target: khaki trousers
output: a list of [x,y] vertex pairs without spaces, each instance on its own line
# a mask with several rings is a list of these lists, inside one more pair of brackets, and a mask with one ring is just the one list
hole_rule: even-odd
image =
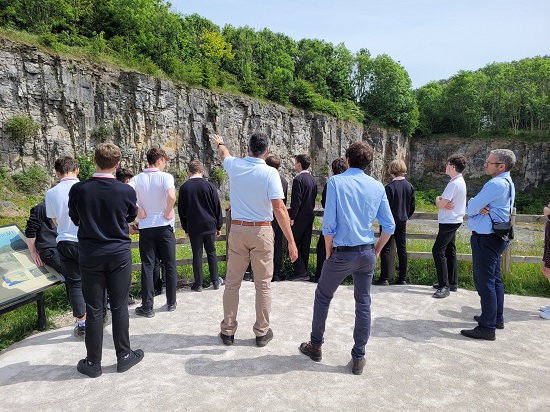
[[229,244],[227,262],[226,283],[223,298],[224,318],[221,324],[221,333],[231,336],[235,334],[238,324],[236,320],[239,302],[239,292],[244,273],[250,262],[254,273],[254,281],[256,292],[255,306],[256,312],[256,321],[252,329],[256,336],[265,336],[269,328],[269,314],[271,310],[271,282],[273,271],[274,234],[271,226],[248,226],[232,225],[228,240]]

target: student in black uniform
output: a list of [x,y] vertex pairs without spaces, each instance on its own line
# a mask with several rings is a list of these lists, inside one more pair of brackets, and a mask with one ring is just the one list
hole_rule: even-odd
[[[272,281],[278,281],[282,280],[281,275],[283,251],[283,232],[274,216],[272,223],[272,227],[274,232],[274,268]],[[266,164],[278,170],[280,166],[281,162],[280,158],[274,155],[270,155],[265,160]],[[287,199],[288,183],[284,177],[280,175],[281,182],[283,189],[284,197],[283,201],[286,207]]]
[[102,373],[101,367],[103,334],[103,308],[105,289],[109,295],[111,305],[113,338],[117,359],[117,372],[124,372],[141,361],[144,355],[142,350],[131,351],[129,333],[129,318],[127,302],[131,279],[131,243],[128,226],[137,217],[136,194],[131,187],[116,180],[113,174],[119,163],[121,155],[119,148],[110,142],[97,145],[94,158],[96,173],[88,180],[74,184],[69,193],[69,217],[78,228],[79,264],[82,276],[83,290],[86,302],[86,335],[85,340],[87,357],[78,362],[77,371],[93,378],[99,377]]
[[62,274],[60,259],[57,249],[57,244],[56,240],[57,234],[57,229],[52,220],[46,216],[46,210],[45,201],[42,201],[31,209],[29,218],[27,222],[25,230],[26,242],[32,258],[37,266],[42,266],[45,264],[51,267]]
[[311,174],[308,169],[311,163],[310,155],[302,154],[295,157],[295,168],[299,174],[294,178],[292,187],[290,216],[293,235],[298,249],[298,258],[294,263],[294,274],[287,280],[309,280],[308,265],[312,233],[312,227],[314,219],[314,211],[317,193],[317,183]]
[[178,212],[183,230],[188,234],[192,248],[193,260],[194,283],[190,290],[198,292],[203,291],[203,275],[202,264],[203,246],[206,251],[210,276],[213,286],[217,290],[223,281],[219,278],[215,244],[215,237],[220,234],[223,221],[221,206],[216,187],[204,178],[204,165],[198,159],[189,163],[188,167],[190,178],[179,188]]

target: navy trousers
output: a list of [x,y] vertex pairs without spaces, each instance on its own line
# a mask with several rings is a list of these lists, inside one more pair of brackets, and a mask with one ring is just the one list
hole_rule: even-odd
[[349,275],[353,275],[354,285],[355,310],[354,345],[351,354],[354,359],[362,359],[365,354],[365,347],[370,336],[371,316],[370,308],[371,302],[370,291],[376,260],[374,249],[370,249],[358,252],[340,252],[334,251],[324,263],[320,279],[315,292],[314,309],[312,324],[311,341],[314,345],[322,345],[327,317],[330,304],[335,292],[344,279]]
[[474,283],[480,299],[481,307],[481,313],[479,321],[479,325],[494,332],[495,328],[496,322],[504,322],[503,310],[504,302],[504,288],[501,277],[500,264],[502,254],[508,245],[508,242],[493,234],[478,234],[474,232],[471,237],[471,241]]

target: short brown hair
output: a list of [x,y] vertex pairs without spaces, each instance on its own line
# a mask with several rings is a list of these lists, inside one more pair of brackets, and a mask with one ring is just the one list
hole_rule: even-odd
[[204,167],[203,163],[197,160],[192,160],[188,165],[188,167],[189,173],[193,175],[196,174],[204,172]]
[[449,164],[454,166],[456,171],[459,173],[463,173],[462,172],[465,168],[467,164],[467,160],[464,156],[455,154],[450,156],[447,160]]
[[356,142],[351,144],[346,151],[345,156],[351,168],[358,168],[365,171],[372,161],[373,157],[373,148],[367,143],[362,141],[360,142]]
[[275,155],[269,155],[265,160],[266,164],[276,169],[279,169],[281,164],[281,161],[279,157]]
[[148,164],[151,165],[155,164],[159,159],[163,158],[167,161],[168,161],[168,157],[165,151],[159,148],[152,148],[150,149],[149,149],[146,155]]
[[68,173],[72,172],[76,172],[76,171],[78,167],[76,162],[75,159],[69,156],[64,156],[57,159],[56,160],[54,164],[54,168],[56,172],[57,172],[61,175],[65,175]]
[[134,177],[133,173],[130,169],[126,168],[122,168],[120,167],[116,169],[116,174],[115,172],[116,179],[124,183],[128,180]]
[[121,159],[121,152],[118,146],[111,143],[101,143],[97,145],[94,155],[94,161],[97,166],[101,169],[107,169],[114,168]]
[[389,165],[388,166],[388,170],[389,174],[395,177],[404,176],[408,170],[404,161],[400,159],[396,159],[392,161],[391,161]]
[[334,175],[340,174],[346,171],[348,167],[346,161],[342,158],[338,158],[333,161],[331,165],[332,171]]
[[311,159],[309,155],[305,154],[300,154],[295,157],[296,161],[297,162],[301,164],[302,170],[307,170],[311,164]]

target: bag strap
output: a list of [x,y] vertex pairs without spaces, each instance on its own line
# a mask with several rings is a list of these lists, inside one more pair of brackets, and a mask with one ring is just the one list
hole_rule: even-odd
[[[511,183],[507,180],[509,179],[504,179],[507,181],[509,185],[510,206],[509,221],[511,221],[512,214],[513,208],[513,206],[511,194]],[[492,223],[494,226],[494,221],[491,216],[489,211],[489,216]]]

